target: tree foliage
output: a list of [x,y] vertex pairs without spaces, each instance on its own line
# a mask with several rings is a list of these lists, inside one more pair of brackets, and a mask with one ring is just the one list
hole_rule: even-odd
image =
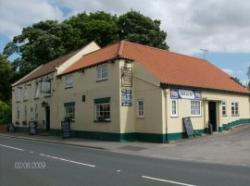
[[62,22],[54,21],[52,20],[42,21],[31,26],[24,28],[21,34],[14,37],[12,41],[5,46],[4,53],[6,56],[10,56],[15,53],[19,54],[20,57],[13,62],[13,67],[16,71],[15,76],[15,80],[26,74],[38,66],[56,58],[64,54],[81,47],[94,40],[101,46],[105,46],[118,41],[124,39],[161,48],[168,49],[166,42],[167,33],[160,29],[160,21],[152,19],[141,14],[141,13],[133,11],[128,12],[120,16],[112,15],[105,12],[100,11],[92,13],[81,13]]
[[11,93],[11,85],[12,73],[12,69],[10,64],[7,60],[4,55],[0,54],[0,87],[0,100],[5,101],[9,101]]
[[8,124],[6,123],[11,122],[11,109],[10,105],[0,100],[0,124]]
[[168,49],[169,48],[166,43],[166,39],[167,35],[166,32],[162,31],[160,28],[161,21],[157,20],[153,20],[150,18],[145,16],[138,12],[134,11],[130,11],[120,16],[118,19],[119,35],[120,39],[126,39],[132,41],[137,42],[164,49]]

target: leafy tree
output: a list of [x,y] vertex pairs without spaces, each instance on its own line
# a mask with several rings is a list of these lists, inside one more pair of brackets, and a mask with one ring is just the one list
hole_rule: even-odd
[[9,101],[9,100],[11,96],[11,87],[12,69],[10,64],[7,60],[1,53],[0,55],[0,88],[0,100],[5,101]]
[[239,78],[235,77],[232,77],[232,81],[233,80],[240,85],[244,87],[245,87],[242,83]]
[[143,15],[139,12],[131,11],[118,17],[102,11],[98,11],[93,13],[87,13],[85,12],[72,17],[62,22],[54,21],[52,20],[42,21],[31,26],[24,28],[21,34],[17,36],[15,36],[11,42],[7,44],[4,50],[4,54],[8,57],[15,53],[19,54],[20,57],[13,62],[13,68],[15,71],[14,79],[16,80],[28,73],[39,65],[44,64],[64,54],[81,47],[94,40],[101,46],[105,46],[123,39],[141,43],[156,47],[167,49],[166,38],[167,34],[160,29],[160,21],[152,19]]
[[247,75],[249,80],[248,87],[250,90],[250,67],[249,65]]
[[169,48],[166,42],[167,33],[163,31],[160,28],[161,21],[157,20],[153,20],[150,18],[145,16],[138,12],[134,11],[129,11],[118,18],[119,35],[120,39],[127,39],[131,41],[138,42],[142,44],[146,44],[151,46],[160,48],[164,49],[168,49]]
[[11,109],[10,105],[0,100],[0,124],[6,124],[11,121]]

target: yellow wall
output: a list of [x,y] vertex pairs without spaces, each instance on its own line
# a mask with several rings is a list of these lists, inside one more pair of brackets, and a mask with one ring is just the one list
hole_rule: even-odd
[[[243,118],[250,118],[249,99],[247,95],[234,94],[230,93],[223,93],[216,91],[206,91],[202,90],[202,97],[201,116],[191,116],[191,105],[190,100],[186,99],[179,99],[178,102],[178,117],[171,117],[171,104],[170,91],[171,90],[167,89],[167,100],[168,108],[166,112],[167,114],[167,126],[166,133],[173,133],[182,132],[183,130],[182,117],[191,117],[191,119],[194,129],[203,129],[208,127],[208,122],[209,118],[208,114],[208,101],[217,101],[217,127],[222,127],[222,125]],[[231,116],[231,102],[239,102],[239,116]],[[227,117],[222,116],[222,110],[221,101],[226,101],[227,105]]]

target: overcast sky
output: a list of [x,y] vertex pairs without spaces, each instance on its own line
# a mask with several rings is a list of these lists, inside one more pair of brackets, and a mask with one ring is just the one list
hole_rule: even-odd
[[[162,23],[161,28],[168,33],[167,42],[170,47],[170,50],[195,56],[204,57],[234,76],[238,76],[242,81],[246,82],[247,78],[246,73],[246,67],[250,65],[250,1],[242,0],[208,0],[204,1],[198,0],[109,0],[0,0],[0,51],[7,42],[15,35],[20,34],[23,27],[42,20],[51,19],[62,20],[70,16],[78,13],[84,11],[90,12],[91,11],[103,10],[112,13],[121,14],[131,9],[140,11],[142,13],[155,19],[159,19]],[[205,54],[202,54],[200,49],[205,49],[209,51]]]

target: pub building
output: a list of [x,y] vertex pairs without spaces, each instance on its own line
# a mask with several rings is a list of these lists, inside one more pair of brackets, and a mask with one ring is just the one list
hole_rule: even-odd
[[184,118],[188,118],[191,124],[193,134],[198,135],[213,131],[221,132],[239,124],[250,123],[250,108],[249,97],[250,93],[247,89],[238,84],[227,74],[206,60],[184,55],[124,40],[101,49],[94,41],[79,50],[72,52],[40,66],[12,85],[12,121],[18,131],[26,131],[32,121],[36,123],[39,132],[43,132],[53,135],[61,135],[62,122],[70,121],[71,137],[87,138],[105,140],[126,141],[135,140],[162,143],[180,139],[187,136],[184,122]]

